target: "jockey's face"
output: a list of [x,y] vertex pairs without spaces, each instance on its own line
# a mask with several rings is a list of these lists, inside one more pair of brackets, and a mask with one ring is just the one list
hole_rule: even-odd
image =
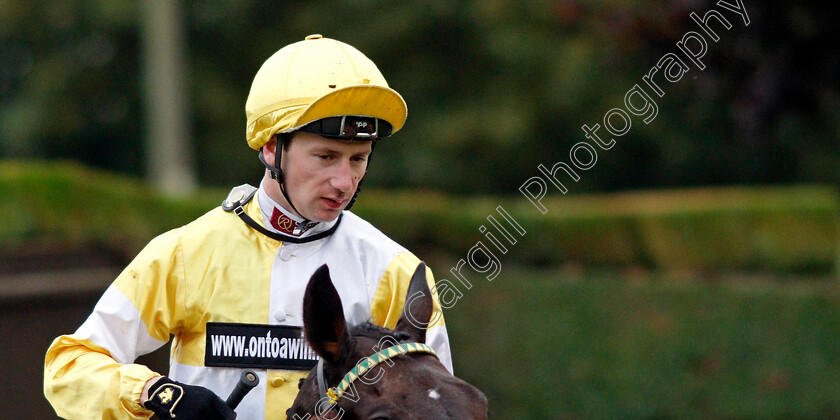
[[[349,203],[366,171],[368,158],[371,152],[371,141],[351,141],[331,139],[311,133],[297,132],[286,149],[282,151],[281,165],[284,175],[284,187],[300,216],[313,221],[333,221]],[[276,182],[271,182],[272,187],[268,195],[288,210],[295,212],[280,192]],[[263,148],[265,157],[268,162],[274,162],[276,137]]]

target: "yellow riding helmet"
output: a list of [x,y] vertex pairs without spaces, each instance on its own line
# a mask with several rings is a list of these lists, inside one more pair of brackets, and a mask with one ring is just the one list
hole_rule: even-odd
[[331,117],[350,116],[363,116],[381,119],[390,124],[393,133],[401,129],[407,117],[407,106],[400,94],[390,88],[375,64],[357,49],[347,44],[317,35],[310,35],[305,39],[282,48],[265,61],[254,78],[246,104],[246,114],[247,120],[246,139],[251,148],[258,150],[276,134],[294,131],[311,122]]

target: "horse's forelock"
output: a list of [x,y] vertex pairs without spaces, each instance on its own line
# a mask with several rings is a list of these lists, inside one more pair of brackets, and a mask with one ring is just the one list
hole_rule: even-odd
[[388,329],[368,322],[364,322],[360,324],[350,328],[350,334],[351,338],[362,337],[372,338],[377,340],[383,337],[390,336],[399,341],[407,340],[412,337],[405,333]]

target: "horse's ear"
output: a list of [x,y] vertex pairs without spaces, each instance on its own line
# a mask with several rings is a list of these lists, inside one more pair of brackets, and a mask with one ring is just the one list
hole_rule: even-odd
[[349,333],[344,316],[343,307],[337,291],[332,283],[326,263],[320,267],[312,276],[306,288],[303,305],[304,319],[304,330],[305,336],[312,349],[325,361],[333,363],[338,361],[339,357],[350,345]]
[[415,271],[411,279],[408,290],[402,315],[398,321],[395,330],[408,333],[414,341],[424,343],[425,341],[426,331],[433,312],[433,302],[426,278],[426,266],[422,261]]

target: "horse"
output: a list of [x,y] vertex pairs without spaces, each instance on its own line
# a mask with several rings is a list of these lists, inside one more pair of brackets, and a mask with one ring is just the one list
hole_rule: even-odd
[[424,344],[429,321],[433,313],[433,302],[426,278],[425,264],[421,262],[412,276],[406,298],[406,305],[394,330],[377,326],[369,322],[348,328],[340,298],[331,280],[328,267],[324,264],[312,275],[304,294],[304,334],[310,346],[320,357],[319,363],[299,384],[299,395],[286,413],[289,420],[355,420],[471,419],[485,420],[488,414],[487,399],[477,388],[449,373],[429,347]]

